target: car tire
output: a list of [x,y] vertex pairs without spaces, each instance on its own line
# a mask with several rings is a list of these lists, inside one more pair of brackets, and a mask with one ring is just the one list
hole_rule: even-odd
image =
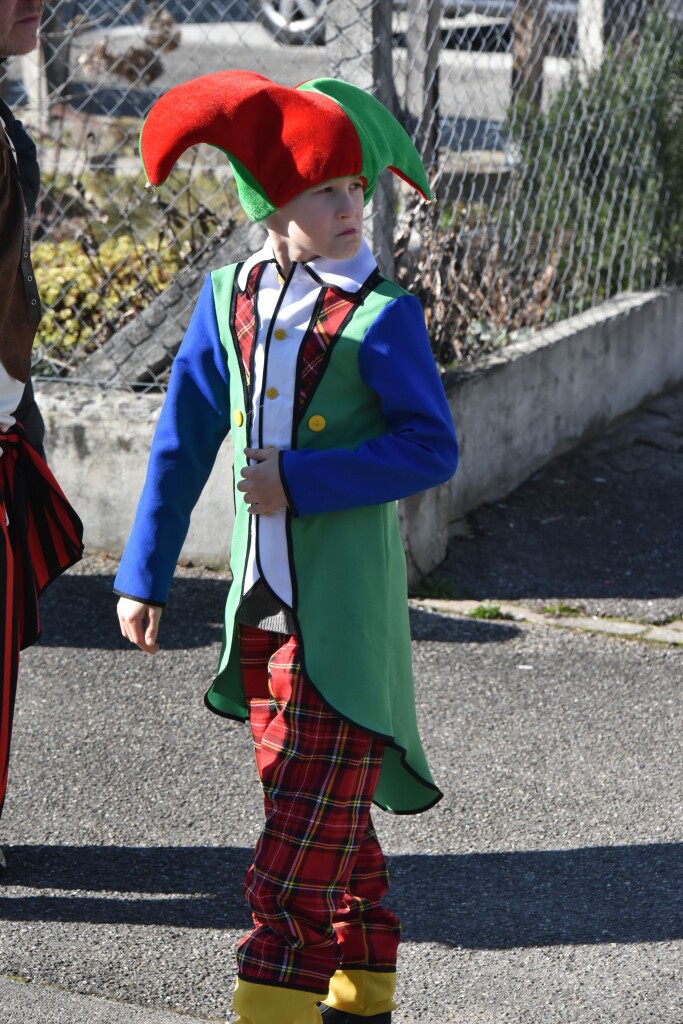
[[250,0],[252,11],[258,19],[270,32],[276,41],[296,45],[316,44],[321,46],[325,40],[325,14],[326,0]]

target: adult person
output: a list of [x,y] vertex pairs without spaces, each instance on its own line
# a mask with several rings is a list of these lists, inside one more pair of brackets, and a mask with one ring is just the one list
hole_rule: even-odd
[[[41,21],[44,0],[4,0],[0,6],[0,67],[8,57],[22,55],[31,51],[36,47],[38,29]],[[35,144],[22,125],[14,116],[7,104],[0,97],[0,117],[15,149],[23,197],[28,214],[32,216],[35,211],[40,185],[40,175]],[[26,382],[19,406],[15,411],[16,418],[24,428],[27,438],[44,458],[44,422],[35,398],[31,379]]]
[[[40,301],[30,258],[30,221],[25,195],[35,200],[38,183],[34,149],[5,104],[0,108],[0,591],[4,596],[0,626],[0,816],[5,800],[20,651],[36,641],[40,633],[38,597],[52,580],[82,556],[82,526],[19,418],[18,407],[22,407],[39,447],[42,443],[41,427],[28,385],[30,379],[31,351],[40,317]],[[44,0],[4,0],[0,7],[0,57],[28,53],[36,44]],[[0,847],[0,870],[7,866]]]

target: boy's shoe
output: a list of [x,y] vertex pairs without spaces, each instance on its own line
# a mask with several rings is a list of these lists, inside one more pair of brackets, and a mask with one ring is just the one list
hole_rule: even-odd
[[320,1007],[321,1014],[324,1024],[391,1024],[391,1012],[386,1012],[366,1017],[343,1011],[321,1004]]

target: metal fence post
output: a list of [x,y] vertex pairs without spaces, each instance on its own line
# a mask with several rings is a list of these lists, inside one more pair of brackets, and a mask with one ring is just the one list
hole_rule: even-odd
[[438,146],[440,105],[439,82],[439,61],[442,0],[408,0],[408,20],[406,32],[407,68],[405,107],[418,148],[429,167],[435,160]]
[[[228,263],[243,245],[235,187],[224,159],[208,147],[185,153],[159,199],[139,209],[137,129],[157,92],[221,67],[249,67],[271,79],[295,82],[332,73],[374,93],[410,130],[447,209],[424,209],[389,171],[381,175],[365,228],[382,271],[423,299],[434,349],[442,365],[475,359],[528,332],[594,306],[618,292],[674,282],[680,270],[675,156],[658,162],[660,116],[667,115],[674,141],[682,118],[674,69],[679,39],[675,16],[683,0],[509,0],[486,0],[468,5],[487,15],[481,23],[438,15],[465,10],[456,0],[297,0],[292,4],[266,0],[45,0],[42,68],[39,49],[0,70],[18,114],[35,133],[44,170],[44,197],[36,215],[35,267],[46,305],[35,347],[34,376],[115,387],[165,388],[171,361],[203,273],[232,243]],[[500,20],[488,16],[515,8],[513,97],[508,56],[466,48]],[[618,88],[575,89],[573,74],[599,66],[602,53]],[[157,299],[185,262],[192,274],[172,296]],[[282,32],[301,41],[326,34],[326,46],[281,46]],[[143,309],[145,331],[122,330]],[[553,116],[537,119],[542,98]],[[580,61],[575,60],[577,2]],[[641,38],[645,17],[652,17],[651,32]],[[246,13],[249,7],[264,22],[259,28]],[[156,82],[162,52],[164,79]]]
[[[395,113],[397,108],[392,65],[392,0],[375,0],[363,7],[358,6],[357,0],[328,0],[326,22],[326,39],[332,75],[346,80],[372,93]],[[394,259],[394,235],[393,184],[389,173],[380,176],[373,199],[370,226],[372,246],[381,271],[388,277],[393,277]]]
[[547,0],[517,0],[512,13],[513,43],[512,91],[513,103],[523,99],[536,109],[541,109],[543,91],[543,67],[545,50],[547,41]]
[[604,0],[578,0],[578,19],[577,36],[580,73],[584,82],[602,63],[604,47],[604,23],[605,19]]

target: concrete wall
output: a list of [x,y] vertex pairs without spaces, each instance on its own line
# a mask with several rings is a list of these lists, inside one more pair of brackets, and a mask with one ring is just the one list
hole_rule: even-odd
[[476,370],[447,377],[445,384],[461,447],[459,470],[450,484],[401,504],[402,525],[412,579],[429,572],[445,557],[449,525],[483,503],[503,498],[553,457],[598,433],[640,404],[683,380],[683,291],[675,290],[621,295],[598,308],[552,326],[482,362]]
[[[161,395],[135,395],[80,386],[76,389],[58,385],[38,385],[35,390],[46,424],[47,459],[61,486],[83,520],[86,549],[120,556],[131,528],[136,506],[144,481],[150,445],[162,402]],[[232,449],[229,438],[220,451],[213,472],[196,508],[182,555],[183,560],[210,566],[227,565],[230,538],[234,520],[232,490]]]
[[[461,446],[461,465],[452,483],[400,503],[400,514],[411,579],[430,572],[445,557],[449,524],[483,503],[504,497],[553,456],[600,432],[642,402],[683,380],[683,292],[675,290],[623,295],[596,309],[548,328],[486,360],[474,371],[447,376],[445,383]],[[37,386],[38,398],[47,423],[48,457],[58,479],[84,521],[87,548],[119,555],[126,540],[144,478],[149,445],[162,400],[157,394],[140,396],[55,384]],[[181,558],[208,565],[226,564],[233,519],[231,449],[226,442],[194,516]]]

